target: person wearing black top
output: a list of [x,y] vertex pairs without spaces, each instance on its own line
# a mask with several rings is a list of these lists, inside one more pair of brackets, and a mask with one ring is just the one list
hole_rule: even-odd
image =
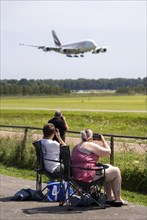
[[[53,118],[48,121],[48,123],[50,123],[54,124],[55,128],[59,129],[60,135],[62,140],[65,141],[65,134],[68,129],[68,125],[66,121],[66,118],[62,115],[61,111],[56,111]],[[53,139],[54,140],[58,141],[57,137],[55,135]]]

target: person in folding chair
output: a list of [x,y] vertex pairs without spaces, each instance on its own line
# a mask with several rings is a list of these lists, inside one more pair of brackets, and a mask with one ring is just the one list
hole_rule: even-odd
[[[63,173],[64,169],[63,164],[58,163],[60,162],[55,162],[60,160],[60,146],[62,146],[66,145],[64,141],[61,138],[59,130],[56,128],[55,127],[52,123],[47,123],[49,124],[44,125],[43,130],[43,138],[41,139],[41,143],[43,155],[44,161],[44,165],[46,169],[47,170],[55,176],[57,177],[59,176],[60,178],[62,171]],[[53,141],[53,137],[56,135],[58,142],[54,140]]]
[[[93,141],[93,134],[92,130],[88,129],[86,129],[81,132],[81,137],[82,141],[73,148],[71,157],[72,165],[73,165],[72,169],[72,173],[75,178],[86,182],[91,182],[101,177],[104,174],[97,175],[98,173],[94,170],[79,169],[75,167],[91,168],[95,167],[97,162],[99,161],[99,157],[102,157],[109,156],[111,152],[110,146],[108,144],[105,140],[103,135],[100,135],[99,140],[99,142],[95,141]],[[119,168],[111,165],[108,165],[108,167],[105,171],[105,184],[107,199],[106,203],[109,205],[119,207],[123,205],[127,205],[127,202],[122,199],[121,196],[121,176]]]

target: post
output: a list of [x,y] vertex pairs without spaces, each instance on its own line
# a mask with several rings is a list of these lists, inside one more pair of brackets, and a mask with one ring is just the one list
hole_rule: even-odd
[[110,155],[110,164],[113,165],[114,165],[114,138],[115,137],[111,136],[110,141],[111,154]]
[[27,127],[25,128],[24,137],[22,143],[21,156],[21,160],[25,159],[24,158],[24,153],[26,146],[27,138],[28,128]]

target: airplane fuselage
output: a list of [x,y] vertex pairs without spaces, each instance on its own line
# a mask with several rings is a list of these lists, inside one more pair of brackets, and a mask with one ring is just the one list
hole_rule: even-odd
[[65,54],[66,51],[66,54],[71,54],[70,48],[74,49],[73,50],[75,49],[75,54],[80,53],[88,52],[89,51],[94,50],[97,46],[95,42],[91,40],[84,40],[86,41],[82,41],[68,44],[64,45],[63,45],[59,48],[61,49],[60,52],[61,53]]

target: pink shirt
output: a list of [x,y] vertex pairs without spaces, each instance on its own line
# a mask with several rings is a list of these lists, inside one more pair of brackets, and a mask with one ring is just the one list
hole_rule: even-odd
[[[96,168],[96,162],[98,161],[99,157],[96,155],[90,152],[88,154],[80,151],[78,148],[78,145],[76,145],[73,149],[71,157],[72,165],[75,165],[79,167],[86,168]],[[93,179],[96,175],[96,171],[90,170],[84,170],[72,167],[72,173],[75,178],[79,180],[86,181],[84,182],[89,182],[93,181]]]

